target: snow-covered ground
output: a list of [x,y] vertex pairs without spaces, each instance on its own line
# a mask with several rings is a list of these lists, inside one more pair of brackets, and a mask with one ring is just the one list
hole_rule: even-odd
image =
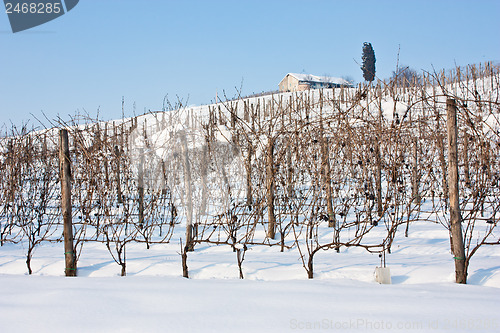
[[60,277],[36,277],[2,276],[0,289],[2,293],[0,318],[3,332],[248,332],[331,331],[349,332],[384,331],[399,332],[498,332],[499,324],[497,309],[499,292],[496,288],[456,285],[451,283],[382,285],[346,279],[320,280],[261,281],[247,280],[185,280],[181,278],[136,276],[124,278],[87,278],[67,279]]
[[235,254],[229,246],[198,245],[188,258],[191,279],[183,279],[178,242],[153,245],[149,250],[142,244],[132,243],[127,248],[127,277],[119,277],[120,269],[102,244],[86,244],[80,258],[77,278],[63,278],[64,265],[63,244],[45,243],[37,250],[33,259],[33,276],[27,276],[23,247],[19,245],[7,244],[0,248],[0,332],[287,332],[291,331],[390,332],[499,332],[498,300],[500,296],[500,247],[484,247],[473,257],[467,286],[454,284],[454,265],[449,249],[448,233],[441,225],[427,222],[418,222],[411,225],[408,239],[400,232],[393,246],[393,253],[387,256],[387,264],[391,271],[393,285],[380,285],[374,281],[373,271],[380,263],[379,256],[354,247],[337,253],[333,250],[320,253],[315,257],[315,280],[308,280],[296,249],[280,253],[278,247],[255,246],[248,249],[243,266],[245,280],[239,280]]

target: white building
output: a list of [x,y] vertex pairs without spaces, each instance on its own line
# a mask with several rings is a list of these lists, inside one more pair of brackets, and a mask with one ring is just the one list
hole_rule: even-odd
[[279,92],[296,91],[302,91],[310,89],[325,88],[332,88],[344,86],[349,88],[351,85],[349,82],[341,78],[338,78],[326,76],[319,76],[307,74],[288,73],[281,81],[279,84]]

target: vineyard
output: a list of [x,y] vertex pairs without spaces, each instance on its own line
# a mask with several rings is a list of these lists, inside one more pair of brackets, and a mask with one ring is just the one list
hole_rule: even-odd
[[[65,242],[65,216],[69,215],[71,247],[65,249],[66,275],[78,275],[78,262],[90,244],[101,244],[120,268],[122,277],[127,273],[127,248],[141,245],[145,252],[153,246],[174,243],[180,254],[183,276],[189,277],[189,258],[202,246],[228,247],[233,251],[239,278],[245,278],[246,253],[253,248],[270,248],[296,255],[308,278],[315,277],[315,256],[319,253],[339,253],[355,248],[380,255],[380,265],[384,266],[396,237],[407,237],[415,224],[435,224],[449,232],[450,261],[461,260],[465,263],[465,274],[479,248],[500,243],[497,227],[500,213],[500,67],[488,63],[444,72],[425,73],[411,80],[401,77],[357,87],[294,92],[247,98],[227,99],[211,105],[189,108],[180,101],[159,112],[108,122],[75,116],[71,121],[55,120],[43,128],[4,128],[0,142],[0,254],[6,244],[24,250],[27,272],[31,275],[35,251],[45,245]],[[453,188],[449,177],[450,153],[449,112],[457,113],[458,198],[462,240],[452,235]],[[70,164],[69,193],[64,194],[63,164]],[[463,257],[457,256],[454,247],[463,240]],[[68,139],[66,154],[63,148],[66,134]]]

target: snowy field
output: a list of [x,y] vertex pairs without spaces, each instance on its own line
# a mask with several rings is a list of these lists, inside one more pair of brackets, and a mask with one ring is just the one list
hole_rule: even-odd
[[243,264],[244,280],[239,280],[235,254],[229,246],[214,246],[198,245],[188,258],[191,279],[183,279],[179,243],[153,245],[148,251],[143,244],[134,243],[127,247],[127,277],[120,277],[120,266],[114,263],[103,244],[86,244],[79,259],[78,278],[63,277],[64,265],[63,244],[43,244],[36,252],[33,259],[33,276],[26,275],[24,251],[21,245],[5,244],[0,251],[0,332],[280,332],[307,331],[377,332],[498,332],[500,328],[498,309],[500,294],[500,247],[484,247],[472,258],[467,286],[454,284],[454,265],[449,249],[448,232],[440,225],[427,222],[419,222],[411,225],[408,239],[401,231],[393,246],[393,253],[387,256],[387,266],[391,268],[392,285],[380,285],[374,281],[373,273],[380,260],[377,255],[355,248],[319,253],[315,259],[315,280],[308,280],[296,249],[281,253],[278,247],[255,246],[248,250]]

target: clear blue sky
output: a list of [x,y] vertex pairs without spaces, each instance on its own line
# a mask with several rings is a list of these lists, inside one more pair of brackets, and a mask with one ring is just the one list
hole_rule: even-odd
[[359,82],[363,80],[360,68],[362,44],[367,41],[372,43],[376,56],[377,77],[387,78],[395,68],[399,45],[401,62],[418,70],[449,69],[458,65],[500,60],[500,0],[422,0],[366,1],[350,0],[252,1],[82,0],[73,10],[53,21],[27,31],[12,34],[5,11],[0,12],[0,124],[12,122],[17,125],[36,116],[41,118],[42,110],[50,119],[59,115],[66,120],[79,109],[95,116],[99,108],[101,119],[121,118],[121,100],[124,95],[126,115],[132,115],[135,101],[137,115],[149,110],[160,110],[166,93],[172,100],[177,95],[192,104],[207,104],[214,100],[216,91],[233,96],[241,85],[243,94],[277,89],[279,82],[287,72],[303,72],[320,75],[349,76]]

